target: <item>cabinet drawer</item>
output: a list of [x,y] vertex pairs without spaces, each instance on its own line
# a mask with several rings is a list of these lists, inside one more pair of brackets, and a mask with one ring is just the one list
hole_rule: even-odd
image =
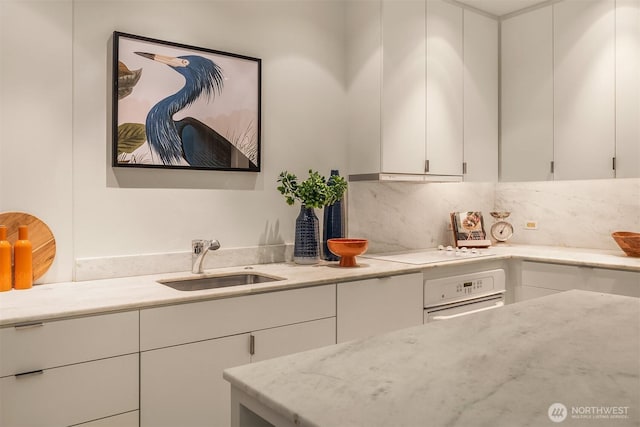
[[522,266],[522,286],[531,286],[559,290],[568,290],[578,288],[581,283],[580,270],[579,266],[573,266],[523,261]]
[[128,355],[45,370],[38,374],[5,377],[0,379],[0,426],[6,427],[21,426],[59,426],[77,424],[139,409],[139,354]]
[[120,313],[41,323],[29,326],[7,327],[0,330],[0,377],[26,372],[138,352],[139,348],[138,339],[138,311]]
[[627,296],[640,297],[640,272],[607,269],[582,266],[573,266],[525,261],[522,264],[522,285],[563,291],[573,289],[577,289],[615,294]]
[[158,348],[232,335],[251,331],[335,316],[335,284],[306,288],[257,294],[253,295],[148,309],[140,311],[140,346],[143,351]]

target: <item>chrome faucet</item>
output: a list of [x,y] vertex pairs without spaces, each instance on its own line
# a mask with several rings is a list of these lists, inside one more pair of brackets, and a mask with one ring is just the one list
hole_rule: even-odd
[[209,250],[215,250],[219,249],[221,245],[218,240],[203,240],[199,239],[197,240],[192,240],[192,273],[197,274],[203,273],[203,268],[202,266],[205,255],[207,254]]

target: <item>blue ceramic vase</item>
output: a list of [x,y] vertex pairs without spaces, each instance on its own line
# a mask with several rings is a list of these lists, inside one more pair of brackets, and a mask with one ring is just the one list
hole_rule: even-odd
[[[323,228],[323,258],[328,261],[338,261],[340,258],[329,250],[327,243],[328,239],[345,237],[345,224],[344,217],[343,200],[341,199],[334,203],[334,204],[324,207]],[[332,170],[330,175],[339,175],[338,170]]]
[[298,264],[315,264],[319,262],[320,258],[319,220],[315,213],[314,209],[302,205],[296,223],[294,249],[294,262]]

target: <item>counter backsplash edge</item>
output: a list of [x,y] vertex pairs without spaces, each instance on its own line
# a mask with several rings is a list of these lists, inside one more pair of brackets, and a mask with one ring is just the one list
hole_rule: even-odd
[[[90,258],[80,258],[75,260],[74,281],[84,281],[143,275],[168,273],[191,270],[191,251],[169,253],[143,254],[110,257]],[[207,256],[204,261],[204,268],[219,268],[243,265],[272,263],[283,262],[292,258],[293,244],[285,244],[232,248],[223,248]]]

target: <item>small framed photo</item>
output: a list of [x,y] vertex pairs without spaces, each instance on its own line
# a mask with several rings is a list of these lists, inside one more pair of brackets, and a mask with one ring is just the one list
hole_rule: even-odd
[[112,166],[117,167],[139,167],[260,172],[261,146],[261,59],[118,32],[113,33],[113,57]]

